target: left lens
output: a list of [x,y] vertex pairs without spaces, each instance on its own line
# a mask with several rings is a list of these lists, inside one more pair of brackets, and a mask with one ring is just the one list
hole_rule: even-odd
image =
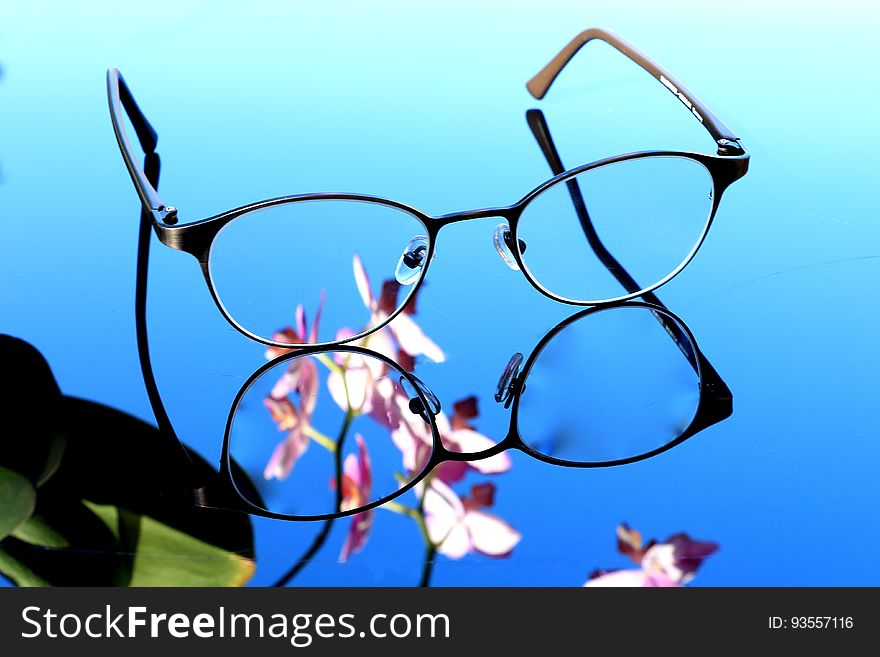
[[[219,303],[233,322],[258,339],[284,344],[331,343],[338,341],[337,328],[346,326],[352,334],[372,329],[405,304],[421,279],[427,264],[428,240],[420,218],[389,203],[374,201],[298,198],[250,211],[226,224],[213,239],[208,259],[210,280]],[[309,320],[288,334],[278,334],[282,327],[290,326],[299,308]]]
[[[434,432],[429,415],[417,412],[430,404],[420,398],[416,386],[403,371],[381,359],[361,351],[321,351],[286,359],[267,369],[245,389],[234,408],[229,431],[229,456],[239,464],[240,473],[231,475],[242,495],[253,486],[263,499],[246,499],[260,508],[278,514],[307,518],[354,510],[394,495],[405,484],[419,476],[430,458],[434,443]],[[249,482],[235,480],[246,476]]]
[[589,313],[565,327],[544,346],[526,373],[517,414],[519,430],[524,441],[539,453],[566,461],[585,463],[604,463],[640,456],[664,446],[679,437],[695,417],[700,397],[700,380],[695,363],[696,348],[682,325],[670,314],[640,306],[625,305]]

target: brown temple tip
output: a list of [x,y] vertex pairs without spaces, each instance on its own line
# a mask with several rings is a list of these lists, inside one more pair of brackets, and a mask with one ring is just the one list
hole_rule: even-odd
[[526,87],[529,92],[535,99],[540,100],[545,96],[549,87],[547,82],[545,73],[546,69],[543,69],[526,83]]
[[614,39],[612,34],[606,30],[599,28],[589,28],[576,36],[540,71],[527,83],[527,89],[532,96],[539,100],[545,96],[556,77],[583,45],[595,38],[608,40],[608,36]]

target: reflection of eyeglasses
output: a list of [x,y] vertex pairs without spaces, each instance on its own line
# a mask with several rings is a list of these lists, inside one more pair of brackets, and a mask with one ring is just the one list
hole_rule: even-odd
[[501,375],[495,399],[512,408],[507,436],[495,444],[468,425],[466,412],[450,421],[427,386],[384,355],[359,346],[309,347],[292,351],[258,369],[239,390],[228,418],[220,469],[239,499],[224,502],[249,513],[282,519],[327,519],[361,512],[387,502],[423,482],[444,477],[469,464],[485,472],[497,471],[503,451],[514,448],[550,464],[573,467],[601,467],[627,464],[660,454],[732,414],[731,392],[699,350],[691,333],[679,318],[662,306],[639,302],[583,310],[555,326],[525,359],[516,353]]
[[[157,137],[116,69],[108,71],[108,92],[113,125],[127,167],[155,231],[163,243],[197,257],[210,291],[224,317],[239,331],[265,344],[288,347],[307,343],[329,345],[356,340],[376,331],[398,316],[415,293],[434,254],[437,233],[448,224],[471,219],[500,217],[494,241],[498,253],[513,269],[520,269],[534,287],[553,300],[578,305],[595,305],[634,298],[662,285],[687,266],[705,237],[725,189],[746,173],[749,158],[730,129],[668,72],[614,34],[591,28],[578,36],[527,84],[532,96],[542,98],[560,71],[583,44],[594,39],[605,41],[645,69],[671,91],[707,129],[717,144],[717,155],[669,151],[645,151],[607,158],[564,171],[548,139],[542,138],[540,117],[531,112],[528,119],[556,174],[513,205],[460,212],[433,217],[399,202],[358,194],[325,193],[288,196],[255,202],[194,223],[178,226],[178,209],[164,202],[138,162],[124,128],[124,109],[149,160],[154,159]],[[334,305],[325,308],[331,326],[365,326],[358,335],[277,336],[272,331],[287,322],[289,310],[299,301],[316,299],[324,290]],[[347,274],[354,261],[355,267],[393,276],[394,304],[360,275],[353,287]],[[623,282],[616,271],[625,266],[630,276]],[[292,257],[290,245],[301,245]]]

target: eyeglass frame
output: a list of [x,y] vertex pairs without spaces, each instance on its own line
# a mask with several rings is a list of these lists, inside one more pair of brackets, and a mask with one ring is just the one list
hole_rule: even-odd
[[[608,30],[591,28],[578,35],[543,69],[527,83],[527,89],[537,99],[543,98],[559,73],[583,45],[592,40],[604,41],[646,70],[677,97],[710,133],[717,144],[717,155],[671,150],[640,151],[604,158],[561,172],[554,167],[554,175],[512,205],[483,208],[432,216],[404,203],[370,195],[350,193],[316,193],[289,195],[255,202],[194,222],[178,225],[178,209],[164,202],[139,163],[124,126],[123,109],[129,118],[146,157],[156,153],[158,135],[139,107],[119,71],[112,67],[107,73],[108,99],[114,132],[128,171],[159,241],[169,247],[189,253],[197,259],[213,300],[226,321],[244,335],[264,345],[291,348],[290,344],[259,336],[243,326],[226,310],[214,285],[210,270],[209,256],[214,239],[224,226],[243,215],[270,207],[306,201],[354,201],[386,206],[410,214],[424,227],[429,243],[417,279],[394,311],[357,334],[340,340],[321,342],[316,346],[337,346],[360,339],[381,329],[399,315],[420,288],[434,254],[439,231],[448,224],[492,217],[505,219],[510,229],[508,247],[518,267],[531,285],[543,295],[557,302],[578,306],[596,306],[627,301],[651,292],[675,277],[691,262],[708,234],[725,190],[748,171],[749,158],[735,133],[671,74],[636,48]],[[576,177],[590,170],[619,162],[652,157],[679,157],[695,161],[704,166],[712,178],[714,191],[709,217],[692,249],[675,269],[655,283],[610,299],[582,301],[556,295],[534,278],[524,261],[517,229],[521,215],[530,202],[553,185],[567,182],[570,189],[577,186]],[[529,122],[537,139],[536,126],[530,118]],[[578,212],[583,223],[586,212]]]
[[[495,399],[510,407],[510,419],[507,434],[492,447],[479,452],[463,453],[450,450],[443,443],[435,418],[440,408],[434,409],[430,389],[417,377],[386,356],[363,347],[348,344],[329,347],[316,345],[295,349],[265,363],[247,378],[233,400],[226,424],[220,462],[221,484],[227,488],[220,503],[204,499],[204,506],[217,506],[273,519],[292,521],[320,521],[346,517],[376,508],[406,493],[422,481],[438,466],[446,462],[470,462],[483,460],[513,448],[550,465],[572,468],[598,468],[622,466],[651,458],[672,449],[705,429],[730,417],[733,411],[733,397],[730,390],[700,350],[693,334],[684,322],[665,306],[641,301],[630,301],[584,309],[562,320],[542,337],[509,384],[509,399]],[[322,353],[349,353],[374,358],[405,377],[417,396],[410,399],[410,410],[430,424],[433,440],[431,455],[417,475],[392,493],[370,503],[351,509],[325,514],[301,516],[274,512],[254,504],[237,486],[232,471],[231,438],[235,417],[239,404],[254,382],[268,371],[292,360]],[[693,368],[699,380],[699,400],[692,419],[678,436],[660,446],[641,454],[605,461],[573,461],[544,454],[527,444],[519,431],[519,408],[529,374],[546,346],[567,327],[596,313],[624,309],[639,308],[651,311],[667,331],[671,320],[678,329],[677,334],[669,333]],[[334,455],[337,481],[342,477],[342,446]],[[336,486],[337,508],[341,508],[341,486]]]

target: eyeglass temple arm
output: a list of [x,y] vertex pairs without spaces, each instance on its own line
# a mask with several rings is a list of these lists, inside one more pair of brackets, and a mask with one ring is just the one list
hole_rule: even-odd
[[[629,293],[636,293],[642,288],[631,275],[607,249],[599,237],[591,220],[577,180],[573,178],[566,182],[579,221],[590,246],[600,261],[607,269]],[[696,372],[702,371],[704,381],[717,400],[732,402],[732,393],[715,369],[702,353],[694,353],[693,343],[677,324],[666,315],[655,313],[657,319],[684,355]],[[554,175],[562,173],[566,170],[554,143],[542,110],[533,109],[527,111],[527,122],[545,157]],[[653,292],[649,291],[638,295],[645,301],[667,310],[665,305]],[[727,414],[717,420],[724,419],[732,412],[732,405]]]
[[[170,439],[164,441],[161,447],[169,452],[169,467],[180,469],[188,482],[191,462],[189,456],[175,432],[161,398],[153,371],[150,353],[146,317],[147,289],[152,220],[150,213],[142,206],[140,215],[137,256],[135,304],[135,322],[139,363],[151,407],[161,435]],[[145,177],[153,187],[158,185],[160,166],[159,156],[155,152],[151,151],[146,153],[143,170]]]
[[152,182],[144,167],[139,164],[137,155],[130,142],[124,123],[123,110],[131,122],[142,149],[148,160],[151,155],[156,155],[158,135],[138,106],[118,69],[112,68],[107,71],[108,102],[115,135],[128,171],[144,208],[149,214],[150,222],[172,225],[177,223],[177,212],[175,208],[166,204],[158,194],[157,183]]
[[[565,182],[567,187],[582,229],[590,247],[603,265],[630,294],[640,291],[641,287],[615,257],[610,253],[601,240],[591,220],[577,180],[573,177]],[[537,109],[531,109],[526,112],[527,122],[547,161],[554,176],[564,172],[565,168],[553,140],[543,112]]]
[[527,88],[533,97],[540,100],[545,96],[553,82],[566,65],[585,44],[593,40],[600,40],[608,44],[637,64],[661,83],[687,107],[695,118],[706,128],[716,142],[719,155],[744,155],[745,151],[739,142],[739,138],[720,118],[668,71],[642,52],[611,31],[600,28],[590,28],[580,33],[568,44],[537,74],[526,84]]

